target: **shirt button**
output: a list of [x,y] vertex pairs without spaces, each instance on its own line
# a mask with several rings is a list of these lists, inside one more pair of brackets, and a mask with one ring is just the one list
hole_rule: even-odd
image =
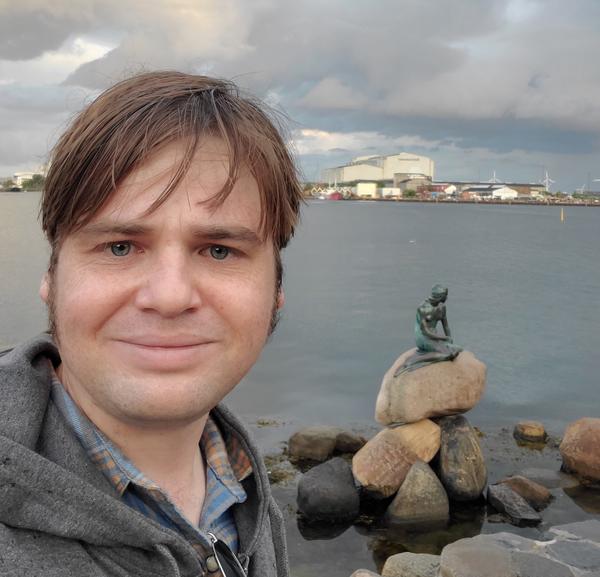
[[212,555],[206,558],[206,567],[208,571],[208,572],[212,573],[218,571],[219,571],[219,566],[216,558]]

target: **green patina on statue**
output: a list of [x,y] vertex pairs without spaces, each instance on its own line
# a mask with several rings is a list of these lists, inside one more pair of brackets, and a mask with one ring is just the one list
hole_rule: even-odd
[[[414,370],[418,368],[435,362],[450,361],[457,357],[463,349],[453,343],[447,319],[445,303],[448,295],[448,289],[441,285],[437,284],[432,287],[431,296],[422,303],[417,309],[415,327],[415,337],[418,350],[406,360],[404,364],[396,370],[395,377],[406,371]],[[436,327],[441,322],[444,334],[439,334]]]

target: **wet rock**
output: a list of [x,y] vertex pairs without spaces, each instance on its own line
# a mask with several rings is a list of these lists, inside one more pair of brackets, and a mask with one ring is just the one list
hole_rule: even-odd
[[560,562],[531,553],[513,552],[511,556],[513,566],[519,576],[534,577],[575,577],[571,569]]
[[521,421],[514,427],[513,434],[514,438],[518,441],[528,443],[544,443],[548,437],[543,424],[537,421]]
[[535,526],[541,522],[541,518],[527,502],[524,498],[511,489],[507,484],[501,484],[497,485],[492,485],[488,487],[487,497],[488,503],[498,511],[508,517],[511,523],[517,526]]
[[600,480],[600,418],[583,418],[570,424],[567,428],[560,446],[560,451],[563,461],[563,466],[566,470],[571,471],[583,477],[598,481]]
[[547,547],[549,555],[564,562],[577,569],[587,571],[596,570],[598,576],[600,573],[600,548],[599,544],[585,541],[571,541],[565,540],[550,544]]
[[427,419],[418,422],[394,428],[382,430],[354,455],[352,462],[352,469],[355,479],[368,493],[377,498],[383,498],[393,495],[399,488],[413,463],[420,459],[425,462],[429,462],[438,451],[440,444],[440,427]]
[[463,539],[445,547],[440,558],[440,576],[449,577],[598,577],[600,573],[600,522],[596,520],[588,521],[553,527],[547,536],[548,540],[535,540],[508,533],[500,533],[476,536],[470,539]]
[[341,453],[355,453],[365,445],[367,441],[363,436],[347,431],[341,431],[336,438],[335,451]]
[[407,552],[393,555],[386,560],[382,572],[382,577],[436,577],[440,564],[440,555],[418,554]]
[[449,501],[443,486],[429,465],[418,460],[410,469],[405,479],[385,514],[386,522],[390,524],[425,524],[442,521],[447,521],[449,516]]
[[298,484],[298,491],[297,502],[300,513],[311,520],[333,522],[347,521],[355,519],[359,513],[359,493],[355,485],[351,469],[347,462],[341,458],[337,457],[315,467],[303,475]]
[[440,574],[444,577],[520,577],[512,568],[510,551],[493,542],[487,542],[479,537],[467,539],[462,539],[446,546],[442,551],[440,558]]
[[506,484],[521,497],[526,500],[529,505],[538,511],[542,510],[549,504],[552,499],[552,495],[547,488],[524,477],[520,476],[513,476],[500,481],[499,484]]
[[478,403],[484,391],[486,375],[486,366],[469,351],[462,351],[454,361],[436,363],[394,376],[395,372],[416,349],[411,349],[400,356],[384,376],[376,402],[376,420],[385,425],[416,422],[424,418],[437,417],[462,413],[468,411]]
[[290,437],[288,447],[289,455],[294,459],[302,460],[304,459],[322,462],[326,460],[333,454],[338,436],[342,431],[339,427],[323,426],[312,426],[303,429],[295,433]]
[[548,534],[548,539],[586,540],[600,544],[600,520],[592,520],[577,522],[556,526],[549,529]]
[[441,440],[439,466],[440,478],[451,500],[465,501],[478,499],[485,488],[487,480],[487,471],[482,452],[475,432],[464,416],[452,416],[443,418],[439,422],[441,429]]
[[373,572],[365,569],[359,569],[352,573],[351,577],[380,577],[379,574]]

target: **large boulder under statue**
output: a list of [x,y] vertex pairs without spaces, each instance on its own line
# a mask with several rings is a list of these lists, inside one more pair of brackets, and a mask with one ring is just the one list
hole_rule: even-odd
[[473,408],[480,400],[484,392],[486,377],[486,365],[480,361],[470,351],[462,351],[454,360],[434,363],[409,371],[397,371],[415,353],[416,349],[411,349],[400,356],[384,376],[376,402],[376,420],[383,425],[415,422],[427,418],[433,418],[463,413]]

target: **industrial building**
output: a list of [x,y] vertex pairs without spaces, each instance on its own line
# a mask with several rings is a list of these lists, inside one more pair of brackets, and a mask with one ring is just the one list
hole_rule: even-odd
[[403,152],[395,155],[380,156],[376,155],[356,157],[348,164],[323,170],[322,181],[342,185],[355,184],[359,182],[372,182],[385,183],[391,187],[399,187],[399,183],[409,180],[432,181],[434,177],[434,162],[430,158],[410,153]]
[[322,180],[330,185],[324,192],[340,191],[345,195],[367,198],[398,198],[410,193],[420,199],[449,198],[468,200],[487,199],[511,200],[540,197],[547,189],[543,183],[524,183],[502,182],[495,178],[486,182],[474,181],[456,181],[434,182],[434,161],[427,157],[404,152],[385,156],[379,155],[363,156],[352,159],[348,164],[323,170]]

